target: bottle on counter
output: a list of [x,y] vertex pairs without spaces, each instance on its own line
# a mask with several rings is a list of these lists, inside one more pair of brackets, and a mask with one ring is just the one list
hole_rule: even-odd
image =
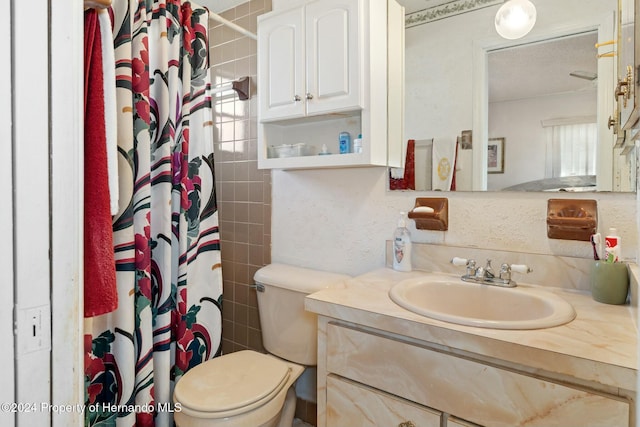
[[605,236],[605,256],[604,260],[608,263],[620,262],[621,250],[621,238],[617,234],[617,228],[610,228],[608,235]]
[[406,226],[406,213],[401,211],[399,221],[393,237],[393,266],[394,270],[405,272],[409,272],[412,271],[411,255],[412,255],[412,245],[410,233]]

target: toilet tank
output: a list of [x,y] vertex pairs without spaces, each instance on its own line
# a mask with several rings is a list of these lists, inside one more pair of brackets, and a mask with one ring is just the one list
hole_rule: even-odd
[[350,276],[281,264],[270,264],[258,270],[254,276],[254,280],[258,286],[257,299],[262,335],[263,346],[269,353],[292,362],[308,366],[315,366],[317,362],[317,315],[304,310],[304,296],[329,287],[341,287]]

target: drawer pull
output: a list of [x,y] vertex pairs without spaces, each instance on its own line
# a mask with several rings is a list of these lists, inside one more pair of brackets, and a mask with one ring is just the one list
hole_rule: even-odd
[[399,424],[398,427],[416,427],[414,423],[411,421],[406,421]]

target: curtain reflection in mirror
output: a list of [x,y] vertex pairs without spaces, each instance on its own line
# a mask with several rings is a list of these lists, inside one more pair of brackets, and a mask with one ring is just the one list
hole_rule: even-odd
[[547,144],[547,156],[545,177],[550,178],[585,175],[594,175],[596,170],[597,124],[595,123],[582,123],[551,126],[546,128]]

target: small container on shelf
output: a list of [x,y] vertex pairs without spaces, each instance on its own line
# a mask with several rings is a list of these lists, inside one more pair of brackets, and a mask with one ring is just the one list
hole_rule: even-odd
[[359,133],[358,137],[353,140],[353,153],[362,153],[363,148],[362,143],[362,135],[360,134]]
[[347,132],[341,132],[339,135],[339,150],[340,154],[344,154],[351,153],[351,137],[349,133]]
[[309,150],[305,143],[298,143],[296,144],[284,144],[277,146],[272,146],[268,147],[268,158],[280,158],[295,157],[304,156],[308,155]]

